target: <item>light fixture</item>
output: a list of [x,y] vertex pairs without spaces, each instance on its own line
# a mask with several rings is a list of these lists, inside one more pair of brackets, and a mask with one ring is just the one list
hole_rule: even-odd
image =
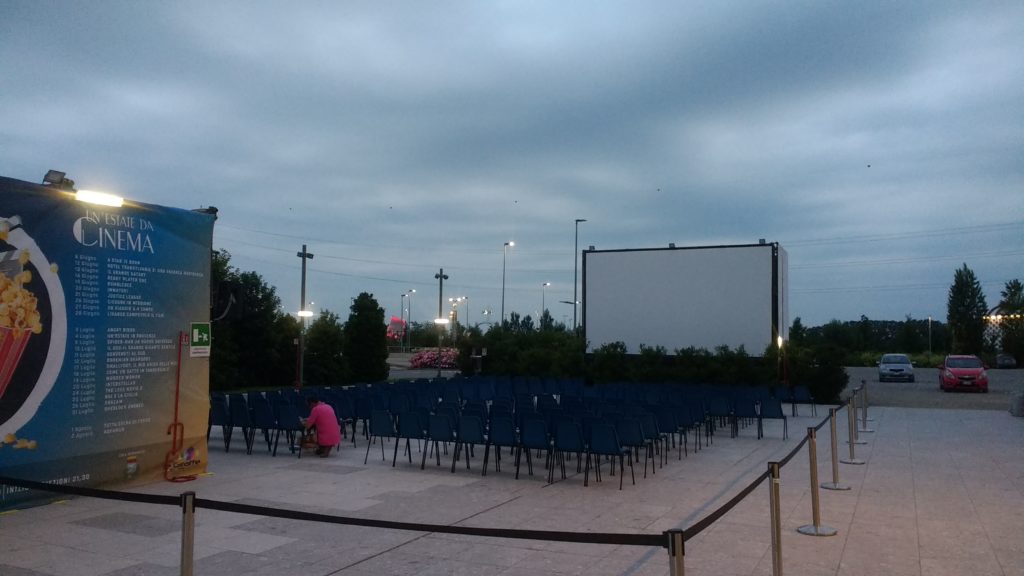
[[61,171],[53,170],[48,170],[43,180],[43,184],[59,186],[62,184],[65,179],[66,173]]
[[301,318],[306,318],[313,317],[314,315],[313,311],[309,310],[301,310],[296,314]]
[[78,190],[76,193],[76,200],[87,203],[115,207],[122,207],[124,200],[122,197],[107,193],[87,190]]
[[449,319],[447,318],[437,318],[433,320],[436,325],[444,325],[449,324]]
[[779,349],[781,349],[783,345],[784,341],[782,336],[778,334],[777,339],[777,345]]

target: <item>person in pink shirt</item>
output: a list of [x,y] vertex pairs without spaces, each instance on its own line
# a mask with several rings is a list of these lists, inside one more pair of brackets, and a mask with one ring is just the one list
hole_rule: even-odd
[[310,416],[302,421],[308,434],[315,427],[317,435],[317,445],[316,454],[322,457],[327,457],[332,447],[340,444],[341,434],[339,424],[335,412],[330,405],[320,401],[314,394],[308,397],[307,401],[310,407]]

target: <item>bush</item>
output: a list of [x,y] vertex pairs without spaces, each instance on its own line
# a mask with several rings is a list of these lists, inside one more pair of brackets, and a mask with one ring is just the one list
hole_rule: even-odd
[[458,365],[459,355],[457,350],[452,348],[442,348],[440,354],[440,366],[438,359],[438,349],[435,348],[431,349],[422,349],[416,352],[410,359],[410,368],[415,369],[455,369]]

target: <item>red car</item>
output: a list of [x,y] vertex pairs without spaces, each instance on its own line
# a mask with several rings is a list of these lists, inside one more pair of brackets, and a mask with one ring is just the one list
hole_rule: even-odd
[[988,378],[985,366],[977,356],[969,355],[948,355],[939,369],[940,389],[944,391],[959,390],[971,390],[988,393]]

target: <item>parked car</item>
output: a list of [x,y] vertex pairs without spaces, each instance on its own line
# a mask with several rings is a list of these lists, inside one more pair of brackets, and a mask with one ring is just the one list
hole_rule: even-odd
[[957,390],[972,390],[987,393],[989,384],[985,366],[977,356],[969,355],[948,355],[939,369],[940,390],[944,391]]
[[1017,364],[1016,360],[1012,355],[1005,353],[1001,353],[996,356],[996,368],[1003,369],[1009,369],[1016,368]]
[[884,354],[878,363],[878,379],[880,382],[893,381],[899,381],[914,382],[915,378],[913,364],[907,355],[903,354]]

